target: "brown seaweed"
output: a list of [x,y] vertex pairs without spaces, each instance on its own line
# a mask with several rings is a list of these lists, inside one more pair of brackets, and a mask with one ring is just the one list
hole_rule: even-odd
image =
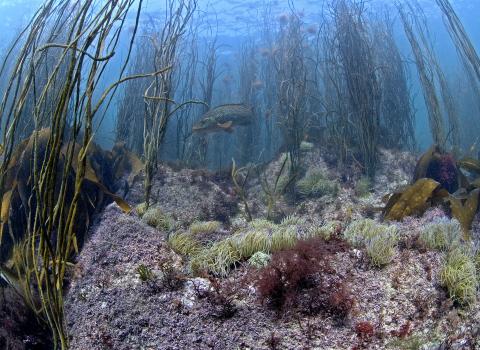
[[441,151],[437,145],[433,145],[423,154],[422,154],[417,163],[415,168],[414,173],[413,181],[416,181],[427,176],[427,172],[430,164],[435,157],[435,154],[437,154]]
[[460,167],[470,172],[475,174],[480,175],[480,160],[472,158],[463,158],[457,162]]
[[429,201],[434,195],[435,190],[440,187],[440,183],[432,179],[425,178],[420,179],[410,186],[406,188],[405,192],[395,194],[392,196],[386,206],[385,214],[385,218],[389,220],[401,220],[405,217],[415,215],[420,215],[424,213],[426,209],[430,206]]
[[475,189],[466,195],[465,199],[456,197],[452,195],[449,196],[447,200],[449,202],[452,216],[459,221],[461,225],[464,232],[464,238],[468,240],[471,238],[470,234],[471,226],[477,212],[478,208],[480,189]]
[[[438,204],[443,204],[449,207],[452,217],[458,220],[464,232],[464,239],[470,239],[470,232],[473,220],[478,210],[480,187],[480,177],[470,183],[467,178],[458,168],[462,168],[474,173],[480,173],[480,162],[472,158],[465,158],[456,162],[452,155],[442,152],[438,146],[434,145],[427,150],[418,160],[414,173],[414,183],[392,194],[387,198],[384,213],[385,218],[389,220],[400,220],[411,215],[420,215],[431,206]],[[441,180],[454,178],[456,184],[454,193],[451,193],[453,188]],[[443,167],[447,162],[450,167]]]
[[[88,227],[89,218],[111,200],[115,201],[123,211],[128,212],[132,209],[122,198],[114,194],[116,181],[129,173],[129,179],[133,179],[143,167],[142,162],[135,156],[117,144],[112,151],[104,151],[93,143],[88,152],[82,194],[78,214],[82,219],[77,222],[82,225],[76,231],[79,241],[83,241],[84,228]],[[5,179],[5,186],[10,189],[3,194],[0,218],[3,225],[0,225],[0,250],[4,259],[8,257],[8,253],[13,243],[19,240],[25,231],[22,223],[27,224],[25,213],[21,208],[27,207],[31,192],[30,176],[34,149],[34,134],[20,143],[12,155]],[[50,134],[50,129],[42,129],[36,133],[38,147],[45,152]],[[71,166],[70,178],[74,178],[78,168],[77,159],[81,147],[77,142],[74,146],[74,156]],[[59,173],[63,168],[63,164],[69,148],[65,145],[61,149],[61,162],[58,166]],[[3,237],[5,229],[10,228],[10,237]],[[71,193],[74,188],[70,182],[67,186]],[[17,223],[12,227],[8,226],[8,221]],[[109,171],[110,168],[115,170],[112,175]],[[66,196],[72,198],[73,192]],[[59,184],[55,187],[58,191]],[[67,208],[69,203],[64,203]]]

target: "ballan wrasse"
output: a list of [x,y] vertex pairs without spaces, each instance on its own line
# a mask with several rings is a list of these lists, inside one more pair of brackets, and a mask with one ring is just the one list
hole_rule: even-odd
[[229,132],[229,133],[233,132],[233,127],[250,125],[254,118],[252,109],[242,104],[225,104],[217,107],[205,113],[200,120],[193,126],[192,131],[198,133],[202,132],[207,133],[222,131]]

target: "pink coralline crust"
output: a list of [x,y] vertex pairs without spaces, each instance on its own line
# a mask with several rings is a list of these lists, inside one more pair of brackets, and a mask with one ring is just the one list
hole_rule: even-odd
[[[228,182],[216,178],[216,174],[203,170],[184,169],[178,170],[164,164],[159,166],[158,170],[153,180],[152,189],[152,202],[158,205],[164,213],[168,214],[178,221],[183,224],[189,224],[196,220],[216,220],[224,222],[228,221],[235,214],[238,209],[237,203],[238,199]],[[143,172],[137,176],[135,183],[131,186],[125,199],[132,204],[139,204],[144,201]]]
[[[241,348],[269,349],[267,341],[273,335],[281,340],[281,348],[351,349],[355,348],[384,349],[394,340],[413,329],[416,334],[427,334],[438,331],[444,334],[439,342],[464,349],[478,333],[479,302],[460,319],[440,284],[439,277],[444,254],[437,251],[422,251],[414,242],[427,224],[448,215],[441,207],[431,208],[421,217],[409,217],[400,222],[387,222],[397,226],[401,241],[390,264],[381,270],[371,267],[362,248],[335,254],[328,262],[331,268],[326,287],[338,290],[337,281],[345,280],[356,302],[344,323],[328,314],[308,315],[289,309],[287,317],[280,321],[278,312],[261,303],[256,286],[252,284],[251,269],[247,264],[239,263],[226,279],[218,279],[223,287],[234,286],[236,312],[231,318],[219,320],[212,312],[212,302],[196,294],[199,285],[209,287],[207,280],[186,275],[184,284],[179,290],[170,290],[163,287],[161,266],[167,257],[177,269],[188,271],[188,257],[177,256],[168,246],[166,234],[148,226],[135,214],[126,214],[113,204],[107,207],[90,230],[90,237],[79,257],[66,299],[66,315],[71,350],[114,348],[120,350],[142,348],[151,349],[228,349]],[[383,207],[382,196],[411,181],[415,160],[414,155],[386,150],[380,152],[380,164],[371,194],[365,198],[357,198],[353,187],[362,175],[354,168],[338,168],[335,163],[325,159],[326,152],[315,150],[304,155],[306,169],[320,169],[339,183],[340,189],[336,197],[312,198],[290,207],[288,200],[277,203],[284,214],[293,213],[315,227],[331,220],[340,220],[342,227],[352,220],[365,217],[368,208]],[[219,182],[212,175],[196,170],[185,169],[179,170],[163,166],[156,179],[155,199],[162,209],[184,225],[202,214],[212,214],[225,205],[225,197],[234,197],[226,180]],[[259,180],[252,178],[247,195],[254,217],[265,217],[267,210]],[[230,225],[224,223],[222,236],[209,237],[203,244],[210,244],[227,235],[232,235],[245,229],[240,214]],[[140,264],[150,268],[158,279],[159,289],[142,282],[135,270]],[[357,335],[355,327],[360,322],[369,322],[376,328],[373,337],[363,339]],[[268,165],[264,176],[272,181],[283,163],[280,157]],[[128,200],[138,203],[143,199],[141,181],[130,191]],[[476,217],[473,227],[475,241],[480,242],[480,215]],[[340,311],[345,308],[343,294],[331,298]],[[374,212],[378,220],[381,213]]]
[[412,217],[412,216],[404,218],[402,222],[397,225],[401,227],[404,232],[415,233],[420,233],[423,227],[427,224],[433,222],[436,218],[448,217],[444,210],[439,207],[436,207],[429,209],[425,212],[423,216],[419,217]]
[[442,208],[438,207],[435,207],[430,209],[425,212],[422,218],[419,219],[423,221],[423,223],[426,223],[431,222],[435,219],[443,217],[447,217],[447,215]]
[[423,216],[419,217],[413,217],[411,216],[404,218],[403,222],[404,224],[421,225],[431,222],[435,219],[438,218],[445,217],[447,216],[445,212],[440,208],[439,207],[435,207],[430,209],[429,209],[425,212]]

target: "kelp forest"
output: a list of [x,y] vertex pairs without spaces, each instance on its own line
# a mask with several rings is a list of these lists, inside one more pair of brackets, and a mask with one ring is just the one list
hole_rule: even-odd
[[480,212],[480,81],[479,34],[471,19],[480,17],[480,6],[473,0],[397,0],[252,1],[148,0],[37,0],[25,3],[0,1],[5,39],[0,55],[0,349],[445,349],[480,349]]

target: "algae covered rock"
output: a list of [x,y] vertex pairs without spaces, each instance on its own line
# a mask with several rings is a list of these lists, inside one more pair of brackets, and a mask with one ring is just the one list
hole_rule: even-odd
[[248,263],[252,266],[256,268],[261,268],[267,266],[271,259],[271,255],[268,254],[260,251],[261,252],[257,252],[248,259]]
[[364,176],[363,175],[355,184],[355,194],[359,197],[363,197],[367,196],[370,192],[372,186],[372,182],[371,181],[368,177]]
[[138,204],[135,208],[136,211],[139,216],[142,217],[145,213],[147,210],[147,205],[144,201],[143,203]]
[[329,240],[332,236],[336,234],[341,230],[342,226],[341,222],[340,221],[332,220],[334,221],[329,221],[327,222],[322,225],[313,225],[308,228],[307,233],[308,237],[319,237],[325,240]]

